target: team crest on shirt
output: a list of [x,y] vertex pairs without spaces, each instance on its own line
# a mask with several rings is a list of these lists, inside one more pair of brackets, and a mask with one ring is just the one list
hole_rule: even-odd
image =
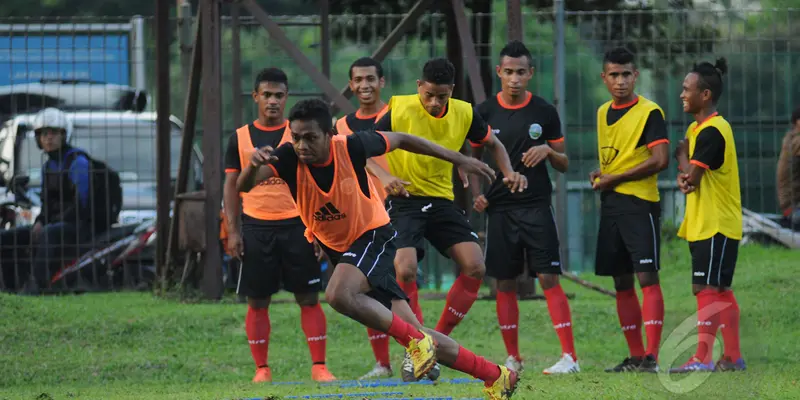
[[542,134],[542,127],[538,123],[534,123],[530,125],[528,132],[531,139],[536,140],[540,138]]

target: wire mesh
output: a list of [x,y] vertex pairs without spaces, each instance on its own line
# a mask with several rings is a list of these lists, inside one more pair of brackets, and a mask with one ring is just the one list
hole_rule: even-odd
[[[592,271],[599,214],[599,197],[588,187],[588,173],[597,167],[596,108],[610,98],[600,78],[604,50],[623,44],[636,53],[639,72],[637,92],[657,102],[665,111],[672,144],[683,136],[691,118],[682,112],[679,97],[683,78],[694,62],[728,57],[730,68],[719,110],[732,123],[739,157],[743,207],[777,219],[785,210],[779,209],[776,182],[777,161],[792,111],[800,102],[800,24],[794,22],[800,15],[799,9],[652,9],[613,11],[567,11],[564,35],[566,58],[562,64],[566,83],[565,122],[570,169],[567,175],[568,232],[561,238],[573,271]],[[9,85],[19,88],[27,82],[54,78],[61,87],[70,85],[63,80],[97,80],[155,93],[155,44],[153,19],[110,18],[20,19],[0,21],[0,90]],[[71,93],[61,106],[90,107],[84,113],[92,123],[76,130],[75,141],[122,174],[125,189],[123,220],[133,221],[155,213],[154,204],[155,148],[155,115],[150,101],[143,112],[132,112],[136,97],[106,88],[87,99]],[[277,66],[289,75],[290,97],[287,108],[304,97],[323,95],[253,18],[242,12],[239,33],[241,75],[233,77],[232,20],[225,16],[222,31],[222,77],[225,90],[236,78],[242,87],[242,110],[234,110],[231,90],[200,95],[222,96],[224,139],[235,130],[234,115],[240,115],[245,122],[257,117],[251,97],[254,76],[264,67]],[[422,17],[383,61],[386,85],[381,97],[414,92],[421,67],[428,58],[447,55],[445,15],[430,12]],[[373,52],[404,15],[330,15],[330,78],[336,87],[346,87],[350,62]],[[550,101],[554,92],[554,20],[552,11],[523,11],[524,40],[534,56],[535,75],[528,89]],[[0,112],[5,123],[0,137],[0,154],[32,178],[44,160],[42,154],[25,139],[17,146],[18,133],[6,128],[10,117],[35,111],[50,92],[66,94],[66,89],[41,89],[21,102],[16,97],[0,95]],[[191,53],[191,29],[185,29],[195,18],[172,19],[173,40],[169,43],[171,58],[171,111],[176,114],[171,165],[176,169],[187,78],[186,55]],[[499,1],[490,14],[469,14],[474,38],[480,38],[488,31],[489,41],[476,41],[478,61],[493,67],[506,40],[506,14]],[[298,48],[323,70],[322,64],[320,16],[272,16]],[[683,196],[674,188],[675,167],[661,173],[663,237],[673,237],[683,213]],[[427,283],[447,287],[452,263],[429,248],[422,266]],[[12,177],[12,165],[0,164],[0,171],[6,181]],[[473,224],[480,230],[484,224],[482,215],[472,215]],[[494,78],[489,91],[499,91],[499,80]],[[135,115],[136,123],[130,125],[122,115]],[[202,134],[202,119],[198,119],[198,142]],[[21,63],[19,46],[27,49]],[[434,270],[446,276],[435,277],[427,272]],[[3,274],[6,283],[13,274]]]

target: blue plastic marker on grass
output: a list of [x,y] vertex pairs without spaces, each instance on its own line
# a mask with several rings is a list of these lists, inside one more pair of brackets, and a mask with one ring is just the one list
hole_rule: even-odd
[[[307,395],[299,396],[287,396],[283,398],[290,399],[303,399],[332,398],[355,397],[378,396],[395,396],[402,395],[404,392],[366,392],[362,393],[336,394]],[[392,398],[396,400],[396,397]]]

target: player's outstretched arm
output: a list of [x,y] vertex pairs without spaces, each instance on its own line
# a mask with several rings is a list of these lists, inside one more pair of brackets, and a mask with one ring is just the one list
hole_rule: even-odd
[[426,155],[444,160],[450,162],[467,173],[477,174],[483,176],[491,183],[495,177],[495,172],[486,164],[479,160],[445,148],[428,140],[404,133],[394,132],[380,132],[388,142],[389,147],[389,151],[400,149],[418,154]]
[[[482,195],[482,192],[479,178],[473,175],[468,176],[469,181],[469,185],[473,198],[477,198]],[[478,160],[482,160],[483,154],[483,146],[477,147],[471,147],[471,153],[472,157]]]
[[274,176],[274,170],[266,165],[278,161],[278,158],[272,155],[273,148],[269,145],[256,150],[253,154],[249,163],[242,171],[237,180],[237,190],[241,192],[248,192],[259,183],[264,181]]
[[484,144],[490,151],[497,165],[503,174],[504,178],[503,178],[512,193],[521,191],[527,189],[527,178],[514,170],[509,157],[507,151],[502,143],[496,136],[492,135]]

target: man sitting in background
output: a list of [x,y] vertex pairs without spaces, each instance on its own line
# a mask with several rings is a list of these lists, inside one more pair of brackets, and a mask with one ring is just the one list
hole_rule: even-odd
[[777,182],[779,206],[784,216],[782,226],[789,227],[793,230],[800,230],[800,106],[798,106],[791,115],[791,125],[790,130],[785,136],[783,140],[777,167]]
[[[48,108],[41,111],[34,117],[33,128],[37,145],[47,157],[42,169],[42,189],[41,193],[42,209],[33,226],[21,227],[0,233],[0,252],[3,268],[3,281],[5,288],[14,290],[25,286],[24,292],[36,293],[42,288],[48,287],[53,273],[76,256],[81,245],[91,240],[93,236],[106,231],[117,218],[121,204],[117,204],[117,198],[106,191],[106,186],[119,184],[118,178],[110,182],[91,175],[105,172],[97,168],[105,168],[104,164],[94,161],[83,150],[69,146],[68,141],[72,131],[72,123],[64,112],[55,108]],[[33,258],[30,263],[21,251],[33,246]]]

